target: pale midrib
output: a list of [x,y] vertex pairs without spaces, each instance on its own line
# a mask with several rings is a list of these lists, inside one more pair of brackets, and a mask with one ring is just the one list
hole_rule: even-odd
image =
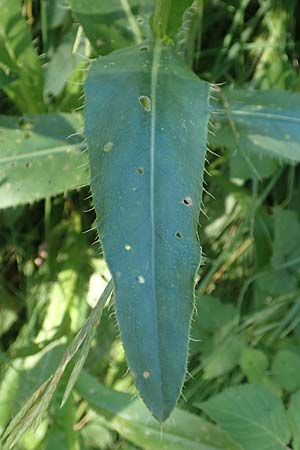
[[[151,231],[151,262],[153,281],[153,290],[155,298],[155,320],[156,332],[159,346],[159,334],[158,325],[156,287],[156,280],[155,255],[156,251],[155,246],[155,209],[154,211],[155,203],[154,193],[155,173],[155,151],[156,129],[156,113],[157,91],[158,74],[160,65],[160,60],[162,48],[161,44],[158,40],[154,47],[153,54],[153,58],[151,74],[151,124],[150,147],[150,209]],[[161,380],[161,365],[160,354],[158,354],[159,362],[160,378]]]
[[1,158],[0,159],[0,164],[4,163],[15,162],[20,161],[26,159],[31,159],[36,157],[40,158],[50,156],[54,154],[61,153],[67,153],[74,149],[79,150],[80,150],[80,146],[72,146],[68,145],[66,146],[62,146],[58,148],[49,148],[41,150],[33,151],[27,153],[23,153],[20,155],[15,155],[7,157]]

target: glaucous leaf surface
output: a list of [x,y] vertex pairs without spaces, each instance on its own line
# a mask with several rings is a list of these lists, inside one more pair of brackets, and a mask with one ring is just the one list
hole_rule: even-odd
[[98,228],[107,261],[114,280],[117,316],[128,362],[142,397],[154,416],[162,422],[166,419],[174,407],[182,389],[186,367],[190,322],[194,303],[194,278],[200,262],[200,245],[197,238],[197,231],[201,200],[209,108],[209,85],[199,80],[195,75],[176,55],[172,48],[157,43],[154,47],[145,45],[115,52],[94,62],[91,67],[86,84],[86,113],[85,132],[88,142],[92,178],[91,183],[98,220]]

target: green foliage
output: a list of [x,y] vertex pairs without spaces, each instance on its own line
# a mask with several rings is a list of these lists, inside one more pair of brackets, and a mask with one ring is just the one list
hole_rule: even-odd
[[118,48],[130,46],[133,42],[140,43],[143,39],[143,31],[142,27],[144,19],[146,21],[151,10],[152,0],[102,0],[101,3],[97,2],[91,2],[88,0],[70,0],[72,10],[79,21],[96,52],[102,54],[106,54]]
[[201,418],[183,411],[175,410],[170,419],[164,423],[162,429],[159,423],[152,418],[147,410],[140,400],[136,399],[134,400],[127,394],[111,391],[101,384],[94,378],[84,372],[82,373],[77,388],[82,397],[87,400],[93,409],[97,412],[104,415],[104,421],[111,421],[113,427],[122,435],[137,445],[144,447],[150,450],[158,450],[163,447],[166,450],[179,450],[184,448],[188,448],[194,450],[211,450],[222,449],[239,450],[239,445],[229,438],[227,434],[222,431],[217,427]]
[[201,408],[215,421],[225,430],[229,432],[243,447],[245,450],[264,449],[281,450],[287,446],[291,436],[288,420],[283,405],[279,399],[265,388],[259,385],[244,385],[230,388],[207,401],[201,404]]
[[0,207],[15,206],[22,203],[32,202],[48,196],[55,195],[71,188],[87,184],[89,180],[89,171],[83,151],[84,146],[77,137],[72,135],[76,134],[81,124],[81,117],[76,115],[51,114],[41,115],[18,117],[0,116],[0,126],[1,140],[3,147],[0,158]]
[[[217,116],[214,133],[210,140],[213,145],[226,146],[233,151],[233,163],[237,164],[236,157],[244,163],[245,169],[241,168],[241,161],[238,167],[234,167],[234,176],[240,175],[242,179],[251,176],[251,162],[261,172],[262,157],[275,157],[281,160],[300,161],[300,149],[298,135],[300,120],[299,111],[300,95],[286,92],[277,92],[239,91],[227,90],[221,93],[216,109]],[[265,173],[268,177],[274,170],[270,169]],[[248,168],[247,176],[242,174]],[[224,107],[224,112],[219,105]]]
[[241,352],[240,365],[243,372],[247,377],[249,383],[257,383],[262,380],[264,375],[265,375],[268,368],[268,359],[265,353],[261,350],[254,349],[250,348],[246,348]]
[[16,81],[6,87],[6,91],[22,112],[29,113],[33,113],[44,112],[46,108],[43,101],[42,91],[43,81],[43,74],[41,64],[33,46],[31,37],[25,22],[21,15],[21,0],[11,0],[8,4],[5,0],[1,0],[0,5],[1,10],[0,27],[0,65],[11,75],[16,77]]
[[272,374],[276,381],[279,386],[286,390],[290,392],[296,391],[300,386],[300,381],[297,375],[300,369],[300,358],[297,353],[287,350],[280,350],[275,356],[273,361],[272,368]]
[[292,430],[293,442],[293,449],[298,450],[300,447],[300,432],[299,428],[300,412],[300,391],[298,391],[298,392],[292,395],[290,404],[288,412],[291,426]]
[[[27,450],[82,450],[215,449],[246,450],[281,449],[300,450],[299,420],[300,246],[299,122],[300,118],[299,35],[300,4],[295,0],[245,0],[225,1],[79,0],[0,0],[0,223],[0,447]],[[125,292],[136,292],[129,276],[140,273],[141,288],[146,290],[148,278],[141,273],[150,251],[136,259],[132,242],[149,243],[149,220],[131,210],[128,200],[127,181],[141,187],[140,211],[149,212],[149,180],[149,160],[150,124],[153,113],[150,75],[154,23],[163,38],[164,55],[169,54],[168,71],[157,70],[161,87],[156,103],[157,133],[155,168],[162,168],[167,153],[169,171],[154,179],[161,219],[156,224],[176,231],[180,212],[193,216],[193,244],[197,234],[203,250],[202,263],[196,274],[195,305],[190,335],[188,366],[182,393],[170,418],[161,426],[142,403],[127,361],[117,321],[119,308],[131,306],[131,299],[119,289],[108,306],[102,304],[114,287],[104,254],[116,281],[115,266],[129,274]],[[171,305],[166,313],[163,302],[158,302],[164,313],[162,323],[172,319],[173,331],[182,330],[189,318],[175,317],[186,273],[192,274],[187,286],[191,292],[194,272],[188,247],[179,253],[180,259],[172,265],[174,247],[159,234],[155,236],[156,246],[166,249],[157,280]],[[200,217],[187,204],[170,213],[179,183],[196,186],[195,194],[200,200],[202,171],[186,156],[196,155],[195,144],[204,139],[205,129],[201,126],[196,140],[177,122],[187,117],[199,124],[203,118],[196,105],[208,86],[199,79],[212,83],[208,150]],[[93,88],[95,108],[96,145],[102,146],[91,171],[101,178],[96,219],[89,180],[87,143],[83,136],[84,84],[89,68],[103,67],[109,61],[122,68],[107,67]],[[153,295],[146,295],[140,304],[139,342],[132,327],[128,333],[132,349],[144,343],[142,327],[153,332],[153,325],[142,306],[146,297],[153,312]],[[165,367],[177,349],[174,360],[183,360],[175,332],[168,349],[148,344],[149,356],[162,352]],[[106,224],[106,238],[101,247],[96,230]],[[136,364],[143,364],[137,353],[132,356]],[[116,245],[108,253],[107,238]],[[135,267],[127,263],[128,257],[135,258]],[[133,323],[135,311],[124,322]],[[173,373],[184,372],[177,363]],[[109,170],[100,165],[112,160]],[[108,189],[113,174],[115,186]],[[199,86],[196,93],[187,86]],[[174,388],[176,379],[168,374]],[[182,137],[191,144],[182,146]],[[161,327],[163,338],[169,331]],[[204,150],[198,147],[198,159]],[[184,236],[175,243],[185,243]]]

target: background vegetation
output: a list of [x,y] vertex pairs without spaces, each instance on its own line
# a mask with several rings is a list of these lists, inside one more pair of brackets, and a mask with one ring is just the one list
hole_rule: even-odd
[[[205,256],[197,285],[197,312],[194,317],[190,349],[189,371],[178,409],[161,430],[137,398],[131,376],[128,372],[112,306],[105,308],[84,368],[74,391],[62,409],[60,405],[70,371],[68,367],[46,414],[35,432],[27,431],[16,448],[24,450],[131,449],[199,450],[228,449],[263,450],[300,449],[300,172],[296,162],[300,160],[300,89],[299,62],[300,36],[300,3],[296,0],[200,0],[184,15],[184,25],[177,37],[179,50],[201,78],[213,83],[223,83],[214,96],[209,161],[199,232]],[[141,41],[150,33],[148,20],[152,12],[152,1],[103,0],[99,2],[88,0],[0,0],[0,207],[0,339],[0,432],[4,431],[10,420],[57,368],[67,345],[84,322],[109,279],[109,273],[102,257],[94,227],[95,217],[89,188],[84,139],[78,132],[82,129],[82,87],[89,59]],[[34,401],[14,429],[18,432],[26,429],[34,406]],[[82,189],[68,190],[82,185]]]

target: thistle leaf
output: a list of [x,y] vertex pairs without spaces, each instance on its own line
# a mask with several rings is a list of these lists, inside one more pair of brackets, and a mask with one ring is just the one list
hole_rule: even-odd
[[194,304],[194,280],[199,264],[201,251],[197,236],[197,231],[200,209],[209,111],[209,85],[199,80],[174,52],[172,48],[157,43],[153,46],[134,47],[116,52],[93,62],[86,84],[86,118],[85,131],[88,141],[92,179],[91,183],[98,220],[98,228],[107,261],[114,280],[116,311],[128,362],[143,400],[156,418],[162,422],[169,416],[179,397],[185,377],[190,323]]

